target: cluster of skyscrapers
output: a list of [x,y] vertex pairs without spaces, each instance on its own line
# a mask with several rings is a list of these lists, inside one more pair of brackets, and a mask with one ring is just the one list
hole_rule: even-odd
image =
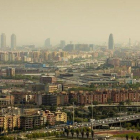
[[[108,48],[109,50],[113,50],[114,48],[114,43],[113,34],[110,34],[109,37],[108,44]],[[51,47],[51,43],[50,38],[47,38],[45,41],[44,47],[45,46],[47,48]],[[66,45],[66,44],[65,40],[61,40],[60,43],[60,48],[64,48]],[[72,45],[68,46],[69,50],[70,48],[70,46]],[[87,46],[84,47],[87,48]]]
[[[1,35],[1,48],[3,49],[7,47],[6,42],[6,36],[3,32]],[[11,49],[15,49],[16,47],[16,36],[17,35],[13,34],[11,36]]]
[[[114,43],[113,34],[110,34],[109,37],[108,45],[108,49],[113,50],[114,48]],[[1,36],[1,47],[3,50],[6,46],[7,48],[6,41],[6,37],[5,33],[2,33]],[[17,35],[13,34],[11,36],[11,47],[10,45],[11,49],[15,49],[16,47],[16,36]],[[50,46],[51,48],[50,38],[47,38],[45,41],[45,47],[49,48]],[[60,47],[62,48],[66,47],[64,46],[66,45],[64,40],[61,40],[60,43]]]
[[[45,41],[44,45],[47,49],[48,48],[52,46],[51,43],[50,38],[47,38]],[[58,47],[63,48],[67,45],[66,44],[65,40],[60,40],[60,46]]]

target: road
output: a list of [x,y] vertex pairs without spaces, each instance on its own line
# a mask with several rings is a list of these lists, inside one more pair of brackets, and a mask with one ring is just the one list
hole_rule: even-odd
[[[119,123],[133,120],[137,120],[140,119],[140,114],[133,114],[135,115],[124,116],[112,118],[108,118],[99,120],[95,120],[92,122],[91,122],[75,123],[72,127],[76,128],[74,129],[78,128],[87,127],[96,126],[109,125],[107,124]],[[30,131],[22,132],[19,134],[10,134],[7,136],[15,136],[17,137],[18,135],[22,136],[26,136],[26,134],[28,134],[36,132],[41,132],[43,133],[57,131],[63,131],[65,127],[68,127],[68,125],[64,124],[60,124],[48,129],[44,128],[45,129],[34,130]],[[96,135],[97,130],[95,133]]]
[[109,118],[98,120],[97,120],[90,122],[85,122],[80,124],[76,124],[78,125],[81,126],[79,125],[84,126],[92,126],[90,125],[96,126],[107,125],[116,123],[127,122],[125,121],[139,120],[140,118],[140,114],[134,114],[134,115],[120,116],[122,117]]

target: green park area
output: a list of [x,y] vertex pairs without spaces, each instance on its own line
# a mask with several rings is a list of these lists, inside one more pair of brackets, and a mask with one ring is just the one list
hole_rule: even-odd
[[119,137],[126,138],[126,140],[129,139],[133,140],[134,139],[139,140],[140,138],[140,132],[135,132],[133,133],[134,132],[127,134],[118,134],[113,136],[115,137]]

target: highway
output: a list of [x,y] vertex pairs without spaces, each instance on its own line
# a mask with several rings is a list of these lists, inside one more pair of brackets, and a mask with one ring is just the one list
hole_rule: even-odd
[[129,121],[136,120],[140,119],[140,114],[136,114],[134,115],[130,115],[118,117],[112,118],[108,118],[99,120],[95,120],[91,122],[86,122],[78,124],[76,125],[79,126],[92,126],[90,125],[95,126],[97,126],[106,125],[118,123]]
[[[94,127],[99,126],[112,124],[126,122],[126,121],[139,120],[140,118],[140,114],[133,114],[135,115],[121,116],[122,117],[109,118],[97,120],[93,120],[92,122],[88,122],[78,123],[75,122],[73,126],[72,124],[71,127],[75,128],[76,130],[76,128],[89,127],[96,126]],[[47,127],[43,129],[33,130],[32,131],[20,132],[20,134],[10,134],[7,136],[15,136],[17,137],[18,135],[22,136],[26,136],[26,134],[28,134],[36,132],[44,132],[42,133],[57,131],[64,131],[66,127],[67,128],[70,126],[66,124],[61,124],[59,125],[52,126],[47,128]],[[96,134],[95,136],[97,136]]]

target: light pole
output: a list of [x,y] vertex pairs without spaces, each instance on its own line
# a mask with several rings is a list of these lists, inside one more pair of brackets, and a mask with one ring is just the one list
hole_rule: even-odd
[[[93,133],[93,93],[92,95],[91,103],[92,111],[92,115],[91,128],[91,133]],[[92,139],[94,140],[93,136]]]
[[92,107],[92,121],[93,119],[93,95],[92,98],[92,103],[91,101]]
[[73,126],[74,124],[74,101],[73,103]]
[[138,97],[137,99],[137,114],[138,112]]
[[[121,118],[120,120],[120,132],[121,130]],[[121,105],[120,107],[120,118],[121,116]]]

